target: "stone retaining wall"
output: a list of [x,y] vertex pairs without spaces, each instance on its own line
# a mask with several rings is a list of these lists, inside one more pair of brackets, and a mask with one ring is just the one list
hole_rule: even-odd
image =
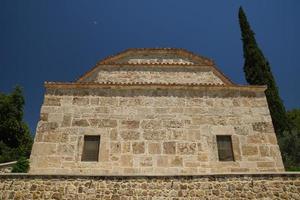
[[231,199],[300,199],[300,173],[280,173],[276,174],[232,174],[210,175],[184,176],[92,176],[34,175],[22,174],[0,175],[0,199],[82,199],[113,199],[117,200],[138,199]]

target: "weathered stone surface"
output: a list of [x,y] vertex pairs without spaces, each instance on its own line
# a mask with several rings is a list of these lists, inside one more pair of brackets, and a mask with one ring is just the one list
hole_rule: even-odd
[[195,143],[178,143],[177,146],[177,153],[180,154],[193,154],[197,153],[197,144]]
[[122,155],[120,159],[120,162],[123,167],[132,167],[133,165],[133,156],[131,155]]
[[44,100],[44,105],[47,106],[59,106],[61,105],[60,100],[61,102],[61,98],[57,97],[51,97],[47,96],[49,97],[46,96]]
[[242,146],[242,154],[246,156],[250,156],[257,155],[258,153],[258,148],[255,146],[248,146],[244,145],[246,146]]
[[89,126],[89,124],[87,120],[85,119],[73,119],[72,124],[72,126],[78,126],[85,127]]
[[89,98],[81,97],[74,97],[73,100],[73,104],[76,105],[88,105],[89,103]]
[[143,154],[145,151],[145,146],[144,142],[133,142],[132,145],[132,149],[134,154]]
[[41,113],[40,116],[40,121],[48,121],[48,113]]
[[39,123],[38,127],[38,131],[41,132],[53,131],[54,130],[58,128],[58,124],[55,122],[41,122],[43,123]]
[[117,122],[116,120],[106,119],[102,119],[104,120],[100,120],[98,126],[100,128],[106,128],[104,127],[111,128],[115,128],[117,126]]
[[253,128],[254,131],[266,133],[273,133],[274,131],[273,129],[272,122],[256,122],[258,123],[254,123],[252,124]]
[[120,153],[121,151],[121,144],[118,142],[114,142],[112,143],[111,144],[111,151],[109,152],[114,153]]
[[72,117],[71,119],[71,114],[65,114],[63,117],[62,127],[67,127],[71,126],[71,121]]
[[165,131],[153,130],[145,130],[143,134],[145,140],[162,140],[166,139],[166,133]]
[[161,154],[161,143],[149,143],[148,146],[148,153],[151,154]]
[[163,145],[163,153],[166,154],[175,154],[176,152],[176,143],[174,142],[164,142]]
[[141,158],[139,165],[139,166],[144,167],[151,167],[153,164],[152,157],[143,157],[145,158]]
[[172,167],[182,167],[183,165],[183,161],[182,157],[176,156],[173,158],[171,158],[170,163]]
[[[290,174],[234,175],[218,175],[196,176],[170,176],[166,177],[162,176],[145,177],[141,176],[135,177],[93,176],[37,176],[25,176],[0,175],[0,199],[96,199],[150,199],[176,199],[180,200],[187,199],[274,199],[299,199],[300,181],[300,173],[294,175]],[[120,158],[125,166],[131,166],[131,157]],[[147,166],[151,164],[150,159],[146,157],[140,161]]]
[[184,125],[183,121],[175,120],[166,120],[168,121],[164,121],[163,124],[165,127],[170,128],[182,128]]
[[129,130],[125,130],[127,131],[122,131],[121,130],[120,135],[123,140],[138,140],[140,136],[140,133],[137,131]]
[[136,120],[125,120],[121,121],[121,127],[124,128],[131,129],[135,129],[139,128],[139,124],[140,122]]
[[158,120],[143,120],[141,124],[141,127],[145,129],[158,129],[162,127],[162,121]]

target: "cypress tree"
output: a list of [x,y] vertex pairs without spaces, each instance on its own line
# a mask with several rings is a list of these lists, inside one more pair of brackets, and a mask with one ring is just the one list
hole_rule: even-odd
[[247,82],[251,85],[267,85],[268,88],[265,92],[273,123],[275,131],[277,136],[281,136],[284,130],[289,130],[288,120],[286,114],[285,108],[281,99],[279,95],[278,89],[273,75],[268,61],[264,56],[257,43],[254,35],[255,35],[251,28],[246,16],[241,6],[239,9],[239,20],[242,38],[243,43],[244,61],[244,71]]

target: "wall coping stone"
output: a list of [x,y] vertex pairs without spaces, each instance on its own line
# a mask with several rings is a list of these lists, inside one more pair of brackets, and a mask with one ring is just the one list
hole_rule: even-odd
[[146,178],[150,179],[161,178],[180,178],[184,179],[199,178],[207,178],[212,179],[221,178],[219,179],[228,178],[252,178],[250,177],[257,178],[263,178],[267,177],[272,178],[278,177],[295,178],[300,178],[300,172],[287,172],[269,173],[219,173],[201,174],[179,175],[143,175],[139,174],[135,175],[89,175],[67,174],[40,174],[20,173],[16,173],[0,174],[0,179],[17,179],[32,178],[36,179],[40,178],[53,179],[61,178],[66,179],[70,178],[71,179],[77,178],[86,179],[92,178],[93,179],[127,179]]
[[16,161],[10,161],[12,162],[0,163],[0,168],[3,168],[14,165],[14,164],[18,162]]

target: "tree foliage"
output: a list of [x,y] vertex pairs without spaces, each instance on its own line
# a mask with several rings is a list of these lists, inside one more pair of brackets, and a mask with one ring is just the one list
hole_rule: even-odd
[[13,166],[12,171],[14,173],[27,173],[29,169],[29,163],[28,159],[23,156],[21,156],[18,160],[16,164]]
[[239,13],[239,21],[242,35],[244,58],[245,59],[244,68],[245,75],[247,82],[251,85],[267,85],[266,95],[274,127],[279,143],[285,166],[287,170],[300,170],[300,109],[295,109],[286,113],[284,105],[280,98],[277,86],[268,61],[267,60],[258,46],[253,32],[247,20],[247,18],[242,8],[240,6]]
[[30,154],[32,143],[32,138],[28,127],[23,121],[23,109],[25,103],[21,87],[16,87],[12,93],[8,94],[0,93],[0,162],[4,162],[16,160],[22,156],[28,157]]
[[283,135],[279,138],[279,142],[284,162],[287,170],[295,170],[300,171],[300,109],[294,109],[292,110],[287,112],[287,116],[290,124],[291,130],[292,131],[285,131]]
[[241,6],[239,12],[239,20],[242,37],[243,45],[244,58],[245,60],[244,65],[244,69],[245,75],[247,82],[251,85],[267,85],[268,87],[265,93],[266,93],[267,100],[275,131],[277,135],[281,135],[284,131],[289,129],[289,126],[286,114],[285,108],[279,95],[278,89],[273,75],[270,67],[269,63],[258,46],[254,35],[255,35],[251,28],[246,16]]

